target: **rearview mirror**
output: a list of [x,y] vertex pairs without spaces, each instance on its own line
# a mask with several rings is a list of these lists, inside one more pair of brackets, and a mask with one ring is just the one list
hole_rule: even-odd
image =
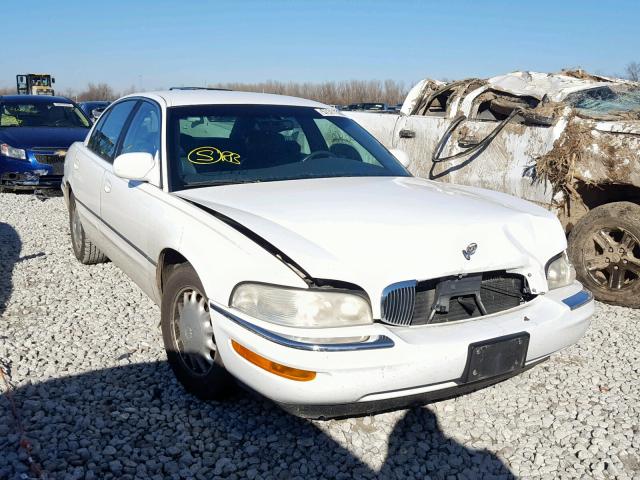
[[154,157],[150,153],[144,152],[133,152],[120,155],[113,161],[113,170],[116,176],[124,179],[140,181],[150,181],[155,165]]
[[390,152],[404,167],[408,167],[410,163],[410,159],[408,155],[404,150],[398,149],[391,149]]

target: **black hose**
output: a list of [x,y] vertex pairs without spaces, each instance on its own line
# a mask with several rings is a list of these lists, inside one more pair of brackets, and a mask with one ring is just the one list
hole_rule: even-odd
[[433,152],[431,161],[434,163],[440,163],[446,161],[460,158],[474,153],[487,147],[490,143],[498,134],[517,114],[521,113],[522,109],[516,108],[483,139],[476,144],[469,148],[447,157],[440,157],[440,155],[444,149],[450,136],[455,130],[467,117],[463,114],[457,116],[452,122],[438,142]]

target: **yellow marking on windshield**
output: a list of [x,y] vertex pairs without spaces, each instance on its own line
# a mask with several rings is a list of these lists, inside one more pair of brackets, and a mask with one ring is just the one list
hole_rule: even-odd
[[206,146],[193,149],[189,153],[187,158],[190,163],[197,164],[214,164],[220,162],[225,162],[239,165],[241,162],[239,154],[231,151],[222,151],[216,147]]

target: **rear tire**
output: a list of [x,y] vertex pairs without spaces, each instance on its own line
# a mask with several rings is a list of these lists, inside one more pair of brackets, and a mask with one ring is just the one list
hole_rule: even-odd
[[640,307],[640,206],[630,202],[615,202],[594,208],[578,222],[569,237],[569,256],[576,269],[577,277],[594,295],[597,300],[612,304],[636,308]]
[[87,238],[78,213],[75,200],[72,195],[69,200],[69,222],[71,237],[72,247],[75,257],[83,264],[88,265],[102,263],[109,260],[96,245]]
[[184,263],[172,267],[163,288],[161,307],[161,324],[164,343],[168,361],[176,377],[188,392],[203,400],[219,400],[225,398],[235,390],[235,383],[232,376],[225,369],[215,342],[207,298],[200,280],[190,264]]

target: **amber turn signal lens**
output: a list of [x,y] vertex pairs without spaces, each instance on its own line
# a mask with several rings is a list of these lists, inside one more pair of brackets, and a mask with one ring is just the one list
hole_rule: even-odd
[[297,369],[276,363],[255,353],[243,346],[232,340],[231,342],[233,348],[239,355],[255,365],[269,372],[282,377],[297,381],[310,381],[316,378],[316,372]]

